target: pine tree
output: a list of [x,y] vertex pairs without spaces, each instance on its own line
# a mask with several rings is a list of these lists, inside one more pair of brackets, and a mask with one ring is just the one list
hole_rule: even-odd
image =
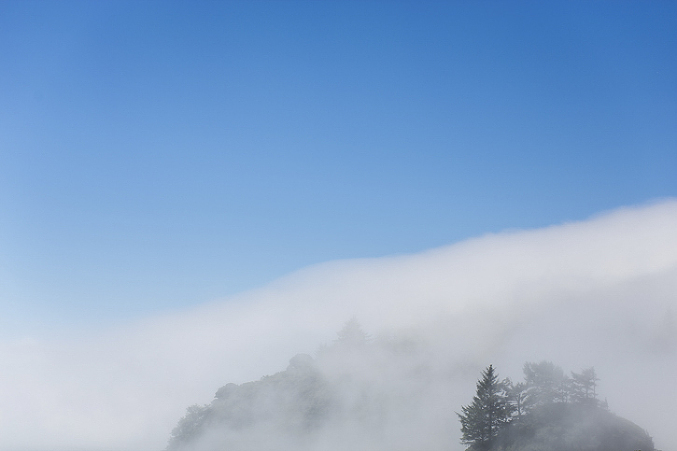
[[491,364],[482,373],[482,378],[476,383],[477,391],[472,403],[467,406],[462,406],[462,413],[458,415],[461,423],[462,443],[470,445],[469,449],[476,451],[487,451],[491,449],[500,429],[509,422],[511,411],[506,390],[506,384],[499,381],[498,376]]

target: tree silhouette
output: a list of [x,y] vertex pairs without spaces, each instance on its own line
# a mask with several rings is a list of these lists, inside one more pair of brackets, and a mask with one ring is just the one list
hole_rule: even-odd
[[596,405],[597,403],[596,385],[598,380],[594,367],[590,367],[581,371],[581,373],[572,372],[573,388],[572,396],[575,401],[588,404]]
[[339,345],[350,347],[360,347],[365,345],[369,341],[369,336],[362,328],[360,324],[354,316],[348,321],[346,322],[341,330],[337,334],[338,337],[336,341]]
[[482,372],[482,378],[476,383],[477,390],[472,403],[467,406],[462,406],[462,413],[458,415],[461,423],[462,443],[470,445],[469,449],[476,451],[486,451],[491,449],[494,441],[502,427],[508,423],[511,411],[506,390],[506,382],[500,382],[494,369],[491,365]]
[[551,362],[545,361],[538,363],[526,362],[523,367],[527,392],[525,403],[526,410],[536,407],[550,404],[556,402],[566,402],[568,396],[568,392],[567,388],[568,384],[567,379],[561,367],[555,365]]

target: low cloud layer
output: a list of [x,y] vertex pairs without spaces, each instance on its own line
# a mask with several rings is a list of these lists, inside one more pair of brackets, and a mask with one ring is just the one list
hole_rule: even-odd
[[[196,309],[152,318],[113,330],[76,333],[69,337],[25,338],[0,342],[0,450],[159,450],[165,447],[170,431],[189,405],[210,403],[216,389],[230,382],[241,383],[285,369],[290,358],[298,353],[314,354],[320,344],[332,342],[344,322],[355,315],[371,335],[408,334],[429,344],[435,356],[445,356],[444,364],[453,365],[454,389],[444,395],[440,409],[451,415],[470,399],[480,370],[492,362],[501,375],[519,379],[524,361],[550,360],[572,371],[594,365],[600,378],[599,392],[613,411],[647,428],[659,449],[677,449],[677,435],[671,421],[677,417],[677,386],[673,383],[677,368],[677,201],[666,201],[642,207],[622,209],[585,221],[530,231],[517,231],[485,236],[415,255],[333,262],[308,268],[256,290]],[[458,423],[451,423],[448,429],[458,431]]]

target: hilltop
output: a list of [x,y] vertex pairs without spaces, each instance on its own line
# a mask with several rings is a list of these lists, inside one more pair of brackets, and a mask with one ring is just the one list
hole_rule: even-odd
[[[167,451],[266,450],[325,451],[438,451],[459,449],[458,438],[459,423],[454,418],[459,407],[448,402],[447,395],[455,389],[445,370],[439,372],[422,358],[426,348],[412,340],[371,340],[354,321],[348,323],[334,343],[319,350],[316,357],[300,354],[292,358],[286,370],[243,384],[230,383],[218,389],[211,404],[191,406],[172,432]],[[487,411],[482,405],[481,380],[472,404],[461,407],[462,440],[470,451],[654,451],[652,439],[641,427],[610,412],[604,403],[596,399],[596,374],[590,368],[567,378],[560,368],[548,362],[525,364],[525,381],[516,384],[508,379],[500,380],[492,373],[498,408],[503,414],[488,431],[482,423]],[[471,426],[479,428],[470,433]]]

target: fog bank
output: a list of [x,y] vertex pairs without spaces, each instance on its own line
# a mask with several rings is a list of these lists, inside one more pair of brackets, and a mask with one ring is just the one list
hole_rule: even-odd
[[[599,394],[615,412],[650,430],[658,449],[677,449],[677,434],[670,420],[677,418],[677,390],[673,382],[677,369],[677,201],[669,200],[646,206],[621,209],[584,221],[528,231],[514,231],[484,236],[414,255],[332,262],[304,269],[256,290],[186,311],[154,317],[113,330],[75,333],[73,337],[25,338],[0,342],[0,450],[159,450],[165,447],[170,431],[189,405],[210,403],[216,389],[230,382],[241,383],[286,369],[289,359],[299,353],[314,354],[320,344],[332,342],[344,322],[355,315],[372,336],[407,335],[425,343],[441,374],[454,379],[454,389],[436,397],[436,410],[445,421],[470,400],[479,371],[492,362],[501,375],[519,379],[524,361],[550,360],[571,371],[594,365],[600,379]],[[455,419],[448,427],[460,437]],[[463,449],[455,438],[454,449]]]

